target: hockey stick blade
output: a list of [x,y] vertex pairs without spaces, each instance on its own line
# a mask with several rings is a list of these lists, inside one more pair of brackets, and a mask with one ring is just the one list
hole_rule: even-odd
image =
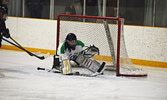
[[44,55],[44,58],[46,58],[50,56],[50,55],[49,51],[48,53]]
[[[50,53],[49,52],[43,56],[44,58],[44,59],[50,56]],[[39,52],[35,52],[34,55],[38,55],[42,54],[41,51],[37,51]]]
[[[81,73],[81,74],[78,72],[74,72],[70,74],[67,75],[70,76],[77,76],[90,77],[96,77],[96,76],[101,74],[99,73],[94,74],[96,73],[93,74],[85,74]],[[49,72],[57,73],[61,73],[62,72],[51,69],[48,69],[40,67],[37,67],[37,70],[43,70]]]
[[57,73],[61,73],[62,72],[51,69],[48,69],[40,67],[37,67],[37,70],[45,70],[49,72]]
[[34,54],[27,50],[22,47],[19,46],[15,44],[10,41],[3,38],[2,39],[12,45],[13,45],[22,50],[29,54],[30,56],[34,56],[41,60],[45,59],[46,58],[50,55],[49,53],[44,56],[39,56]]
[[32,55],[42,60],[45,59],[50,56],[50,53],[49,52],[43,56],[39,56],[34,54]]
[[41,51],[36,52],[33,54],[37,55],[40,55],[41,53]]

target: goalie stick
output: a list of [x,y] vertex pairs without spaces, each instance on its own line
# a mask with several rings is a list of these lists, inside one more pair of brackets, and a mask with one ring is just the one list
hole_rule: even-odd
[[[28,53],[30,56],[33,56],[41,60],[42,60],[48,57],[50,54],[49,52],[46,55],[43,56],[38,56],[37,54],[35,54],[25,49],[25,48],[23,48],[20,44],[19,45],[15,45],[19,43],[14,44],[13,42],[10,41],[3,38],[2,38],[5,41],[11,44],[12,45],[16,46],[18,48],[26,52],[26,53]],[[14,41],[15,43],[16,41]],[[14,39],[13,39],[14,40]],[[20,46],[19,46],[20,45]]]
[[[72,75],[76,76],[74,75],[79,76],[92,77],[96,77],[97,75],[101,75],[103,74],[96,72],[98,73],[88,74],[83,74],[82,72],[82,74],[77,71],[78,72],[74,72],[68,75]],[[37,67],[37,70],[44,70],[48,72],[58,73],[62,73],[60,71],[56,71],[51,69],[41,68],[43,67]]]
[[51,69],[41,68],[43,67],[37,67],[37,70],[45,70],[49,72],[60,73],[60,71],[55,71]]

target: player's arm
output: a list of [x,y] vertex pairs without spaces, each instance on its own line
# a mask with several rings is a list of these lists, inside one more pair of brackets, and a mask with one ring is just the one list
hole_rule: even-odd
[[1,31],[4,37],[9,38],[10,37],[10,33],[8,27],[7,29],[5,23],[2,23],[1,27]]
[[2,38],[2,34],[0,32],[0,48],[1,46]]

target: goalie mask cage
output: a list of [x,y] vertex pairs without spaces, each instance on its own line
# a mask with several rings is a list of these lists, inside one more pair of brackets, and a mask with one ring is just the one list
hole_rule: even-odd
[[128,56],[126,49],[123,32],[123,27],[124,23],[123,19],[115,17],[104,17],[90,16],[72,15],[60,14],[57,19],[57,35],[56,50],[58,49],[59,43],[63,43],[67,34],[70,33],[74,33],[77,37],[77,39],[83,41],[87,47],[88,46],[91,44],[95,44],[94,45],[99,48],[100,54],[100,55],[95,56],[94,60],[95,59],[99,61],[111,62],[116,69],[116,75],[119,76],[138,77],[142,77],[147,76],[146,72],[142,69],[140,68],[136,68],[131,62]]

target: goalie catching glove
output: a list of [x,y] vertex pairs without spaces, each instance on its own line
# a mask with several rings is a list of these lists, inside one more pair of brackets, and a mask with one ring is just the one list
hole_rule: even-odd
[[98,54],[99,56],[99,49],[93,45],[89,45],[91,46],[82,51],[81,52],[82,55],[88,58],[90,58],[94,57],[95,54]]

